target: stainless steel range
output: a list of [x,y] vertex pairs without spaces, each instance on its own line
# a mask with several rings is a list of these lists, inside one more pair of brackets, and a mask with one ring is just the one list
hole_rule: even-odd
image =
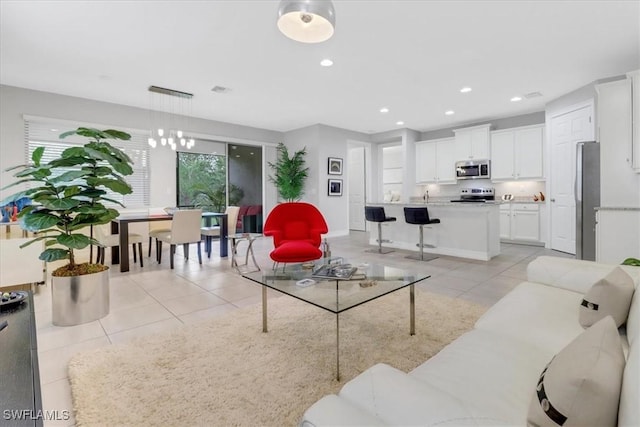
[[451,200],[451,202],[471,202],[482,203],[491,202],[495,200],[495,188],[464,188],[460,190],[460,198],[458,199]]

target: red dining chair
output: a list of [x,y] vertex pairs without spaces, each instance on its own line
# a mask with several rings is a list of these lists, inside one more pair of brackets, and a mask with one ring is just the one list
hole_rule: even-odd
[[270,252],[270,257],[275,263],[275,267],[280,263],[289,263],[304,262],[318,259],[323,255],[319,247],[321,243],[321,235],[328,232],[326,221],[318,209],[312,204],[300,202],[282,203],[276,206],[269,214],[264,225],[263,232],[264,236],[273,236],[274,249]]

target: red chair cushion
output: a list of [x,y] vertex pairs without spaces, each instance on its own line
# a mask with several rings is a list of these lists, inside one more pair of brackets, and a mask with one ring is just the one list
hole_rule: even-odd
[[304,240],[309,238],[309,226],[306,221],[297,220],[293,220],[286,223],[283,228],[284,232],[283,236],[285,240]]
[[261,214],[262,212],[262,205],[250,205],[247,210],[246,215],[254,215]]
[[292,241],[282,244],[273,250],[270,254],[271,259],[277,262],[291,263],[294,262],[304,262],[318,259],[322,256],[322,252],[316,247],[307,242],[301,241]]

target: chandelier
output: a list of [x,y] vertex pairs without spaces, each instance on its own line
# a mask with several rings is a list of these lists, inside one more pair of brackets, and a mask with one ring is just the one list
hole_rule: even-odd
[[191,102],[193,94],[175,90],[154,86],[149,86],[151,108],[150,113],[151,129],[150,136],[147,141],[152,148],[156,148],[158,144],[169,147],[175,151],[178,145],[190,149],[196,144],[193,138],[188,138],[184,133],[186,123],[191,113]]

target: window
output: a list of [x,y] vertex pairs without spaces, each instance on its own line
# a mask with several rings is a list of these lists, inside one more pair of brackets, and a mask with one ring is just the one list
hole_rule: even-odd
[[[66,148],[85,144],[89,139],[76,135],[60,140],[59,135],[67,131],[72,130],[80,126],[104,128],[110,128],[108,126],[75,124],[71,125],[67,122],[30,117],[25,119],[26,159],[27,163],[31,162],[32,152],[39,147],[46,147],[41,161],[45,163],[60,156]],[[108,140],[109,144],[122,150],[132,159],[134,173],[124,178],[132,187],[133,192],[128,195],[122,195],[109,191],[108,197],[118,201],[127,207],[140,207],[149,205],[149,154],[147,142],[147,135],[141,131],[124,130],[132,136],[130,141]]]
[[226,209],[227,169],[225,155],[188,152],[177,152],[177,206],[182,207],[196,207],[201,208],[205,211],[222,212]]

